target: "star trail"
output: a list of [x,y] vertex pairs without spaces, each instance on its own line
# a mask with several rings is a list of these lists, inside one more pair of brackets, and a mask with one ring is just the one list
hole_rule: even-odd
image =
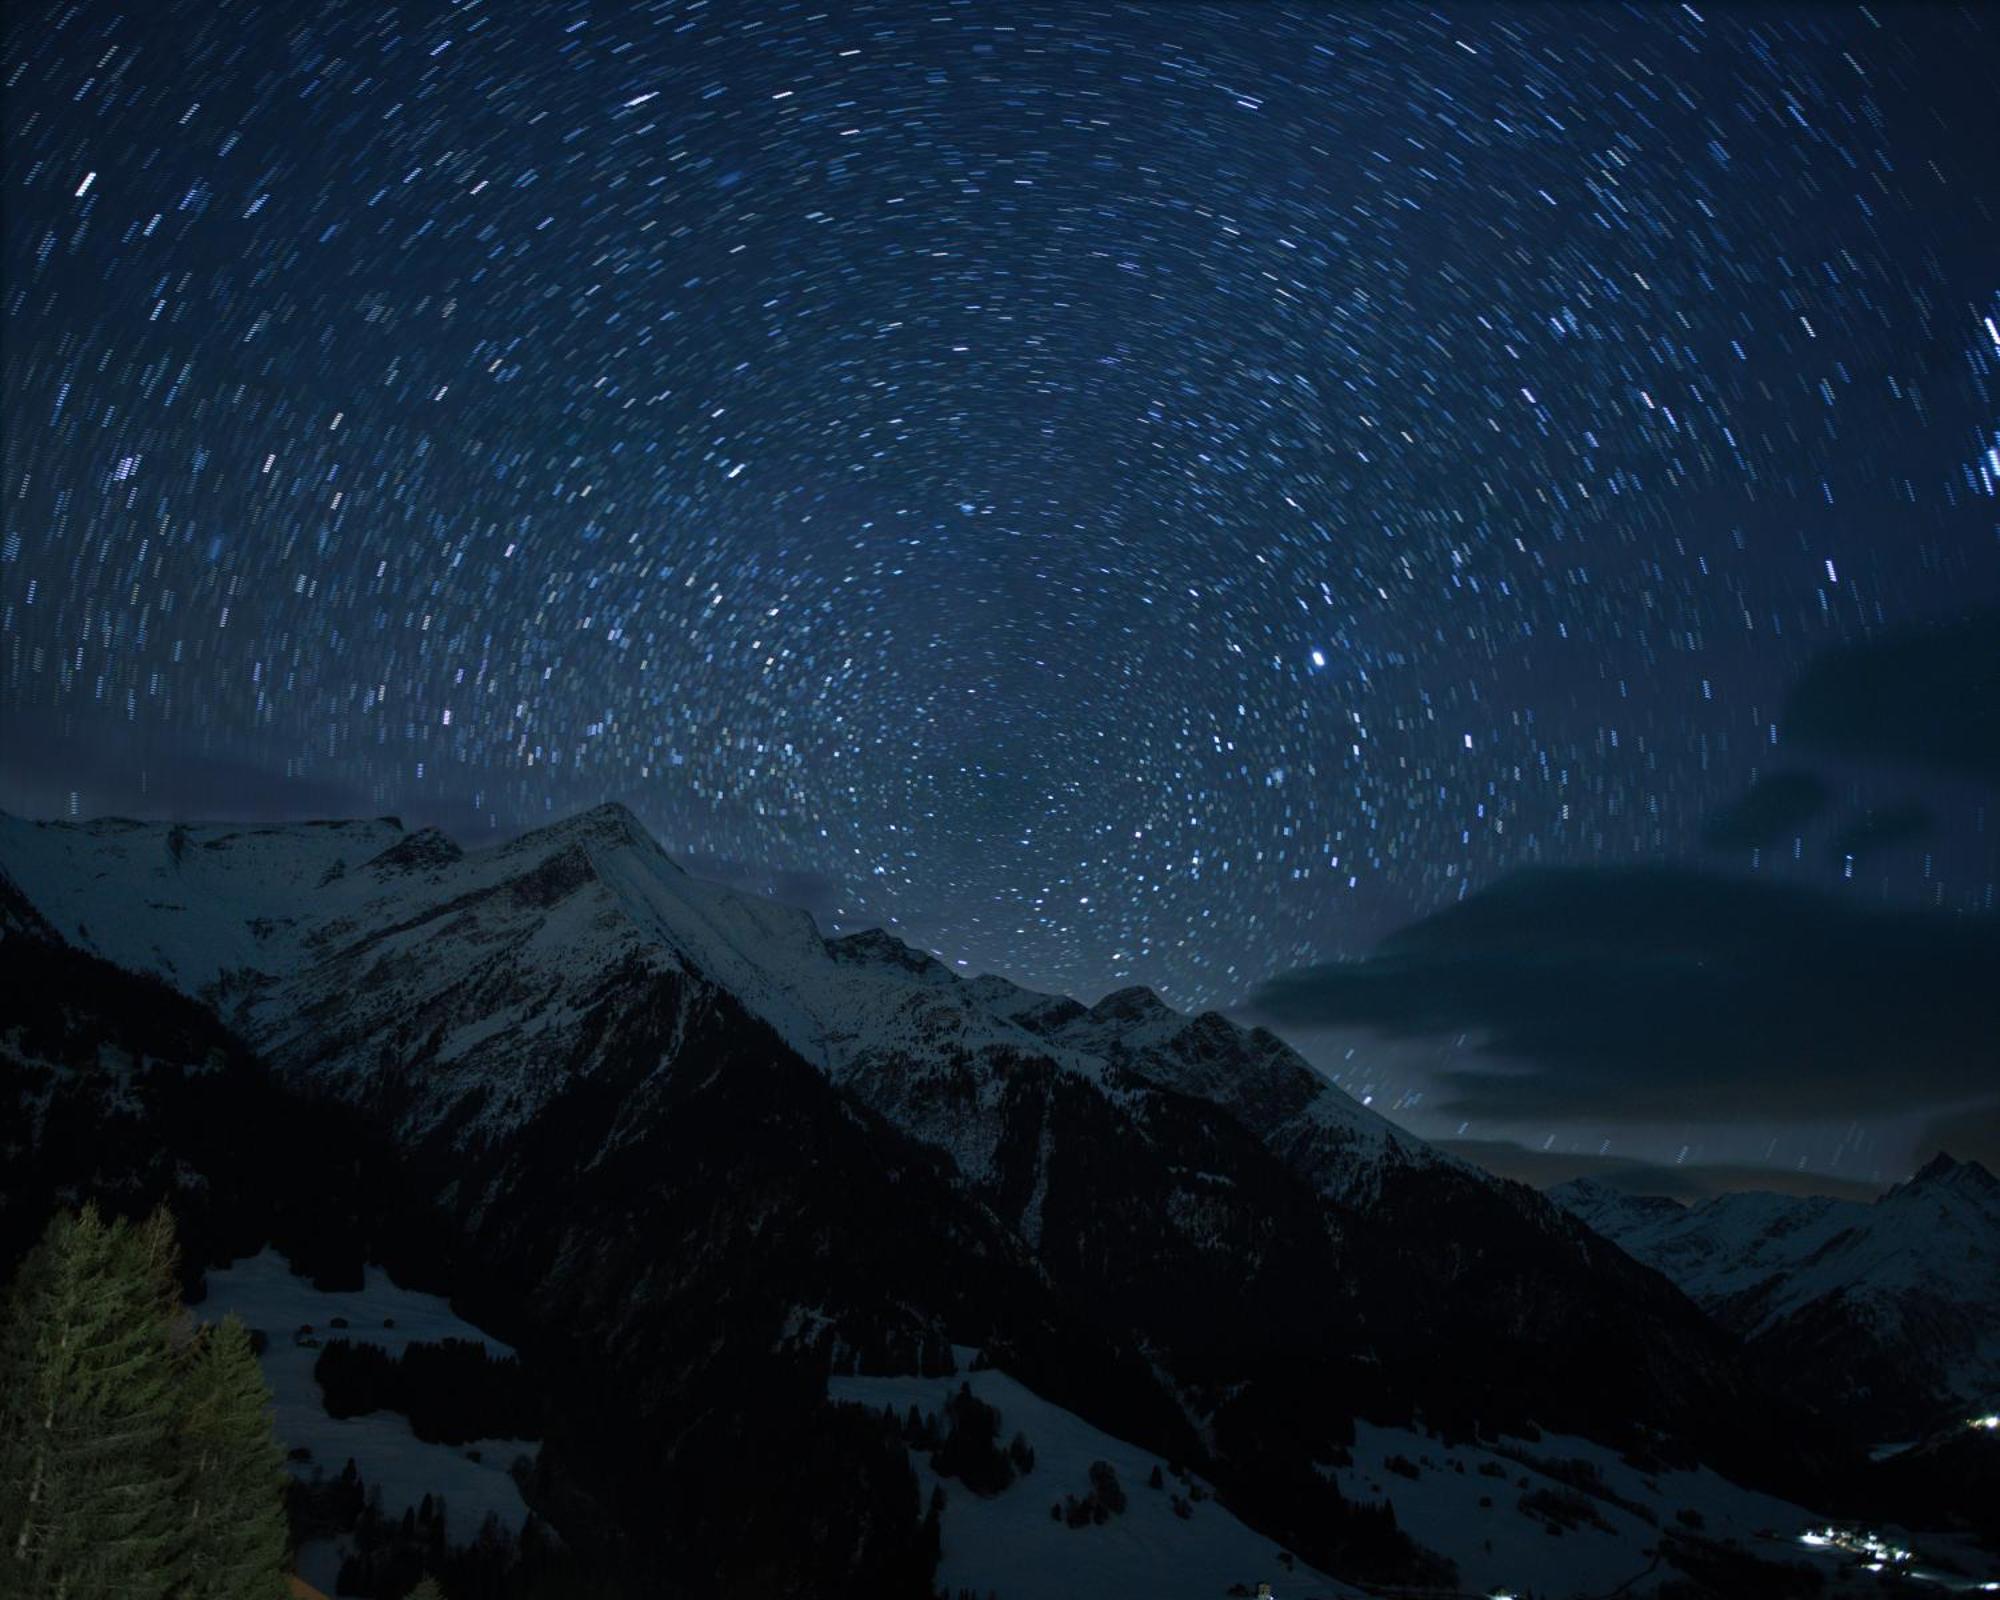
[[[90,3],[16,7],[6,43],[5,538],[0,547],[0,702],[18,741],[110,751],[126,778],[46,776],[79,815],[126,805],[165,769],[200,762],[478,836],[621,798],[683,857],[750,881],[804,883],[829,927],[888,923],[957,963],[1083,994],[1146,981],[1180,1005],[1230,1002],[1272,972],[1367,946],[1520,867],[1694,858],[1712,814],[1790,760],[1778,714],[1789,685],[1824,651],[2000,595],[2000,242],[1991,12],[1930,6],[913,4]],[[1988,912],[1997,871],[1987,792],[1947,783],[1925,798],[1932,821],[1832,852],[1799,839],[1718,859],[1879,901]],[[1901,799],[1871,768],[1837,776],[1844,812]]]

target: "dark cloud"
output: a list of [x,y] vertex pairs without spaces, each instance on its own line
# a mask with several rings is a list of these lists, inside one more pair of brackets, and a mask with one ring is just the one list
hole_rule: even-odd
[[[379,815],[389,809],[380,799],[351,784],[308,773],[289,776],[242,754],[159,743],[139,727],[82,737],[71,719],[0,707],[0,811],[36,819],[68,816],[73,794],[80,817],[125,816],[137,819],[269,823]],[[699,852],[673,851],[676,860],[692,875],[805,908],[824,930],[832,928],[847,897],[832,877]],[[407,827],[436,826],[471,846],[514,836],[523,827],[496,828],[494,815],[457,800],[411,805],[406,796],[399,818]],[[604,795],[623,800],[644,817],[647,808],[644,794]]]
[[1976,1159],[1990,1170],[2000,1172],[2000,1098],[1940,1113],[1928,1122],[1918,1137],[1915,1154],[1916,1164],[1921,1164],[1937,1153],[1944,1152],[1959,1160]]
[[1851,858],[1857,861],[1927,836],[1932,832],[1935,820],[1929,808],[1917,802],[1906,802],[1865,813],[1842,827],[1832,839],[1831,852],[1836,860]]
[[52,717],[0,707],[0,746],[8,753],[0,768],[0,809],[30,818],[68,816],[73,794],[82,816],[121,815],[144,819],[274,821],[372,815],[384,810],[353,785],[311,776],[287,777],[233,753],[189,746],[167,747],[137,727],[107,731],[95,725],[89,738],[74,732],[74,719]]
[[1881,1194],[1883,1185],[1806,1172],[1748,1164],[1661,1164],[1617,1156],[1538,1151],[1508,1140],[1445,1139],[1434,1142],[1454,1154],[1501,1176],[1542,1188],[1586,1177],[1628,1194],[1666,1197],[1691,1203],[1734,1191],[1759,1190],[1795,1195],[1821,1195],[1867,1201]]
[[1846,758],[1888,761],[1955,776],[2000,783],[2000,608],[1936,626],[1898,630],[1830,652],[1813,663],[1788,694],[1779,720],[1786,740]]
[[1738,801],[1712,815],[1702,828],[1702,842],[1711,848],[1737,850],[1769,848],[1800,833],[1826,810],[1832,797],[1823,779],[1809,773],[1791,771],[1775,773],[1753,785]]
[[[121,816],[144,820],[213,821],[268,823],[381,815],[392,809],[362,787],[308,770],[288,774],[239,751],[172,743],[137,725],[107,730],[95,723],[88,738],[75,731],[74,719],[0,707],[0,811],[31,818],[58,818],[75,813],[82,817]],[[461,800],[412,805],[405,799],[400,819],[410,826],[438,826],[471,844],[488,837],[493,818]]]
[[1618,1122],[1840,1117],[1905,1112],[1974,1099],[1993,1087],[2000,1023],[2000,919],[1876,907],[1794,886],[1665,868],[1539,870],[1518,874],[1389,938],[1368,959],[1307,967],[1269,981],[1251,998],[1251,1010],[1281,1024],[1371,1026],[1401,1035],[1469,1033],[1494,1066],[1441,1073],[1438,1111],[1460,1118]]

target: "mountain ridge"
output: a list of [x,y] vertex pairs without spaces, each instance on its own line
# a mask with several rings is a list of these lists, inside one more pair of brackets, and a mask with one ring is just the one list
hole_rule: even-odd
[[[806,912],[691,877],[660,848],[630,809],[613,801],[479,850],[466,852],[433,828],[382,836],[387,822],[317,822],[250,829],[231,824],[35,823],[0,816],[0,865],[12,862],[29,901],[63,901],[57,857],[114,841],[116,863],[128,871],[159,842],[145,875],[181,891],[198,874],[202,893],[221,895],[220,873],[238,851],[250,854],[233,913],[194,915],[182,900],[152,899],[119,915],[90,916],[92,895],[73,896],[53,920],[80,947],[200,994],[244,998],[307,961],[339,960],[341,937],[366,922],[400,932],[455,918],[504,881],[522,879],[516,899],[571,893],[593,876],[630,924],[627,945],[664,951],[738,995],[807,1058],[835,1075],[869,1077],[884,1055],[923,1049],[1040,1051],[1067,1069],[1098,1078],[1108,1052],[1143,1056],[1157,1075],[1170,1059],[1196,1069],[1185,1033],[1193,1026],[1251,1043],[1266,1069],[1289,1077],[1296,1111],[1317,1100],[1316,1122],[1339,1129],[1342,1154],[1368,1147],[1410,1158],[1454,1162],[1355,1102],[1264,1029],[1244,1030],[1215,1012],[1187,1019],[1141,986],[1115,991],[1088,1008],[1067,996],[1038,993],[989,974],[967,980],[881,928],[823,938]],[[390,898],[416,898],[450,878],[461,893],[421,907],[421,921],[384,911]],[[269,875],[271,846],[288,838],[305,846],[306,869]],[[845,986],[833,979],[840,969],[919,981]],[[601,937],[614,936],[607,903],[590,920]],[[323,904],[316,918],[300,892],[307,876]],[[287,996],[302,1012],[323,1007],[324,995]],[[189,952],[192,945],[224,953],[207,963]],[[27,840],[73,847],[52,852],[27,848]],[[535,871],[509,871],[532,859]]]
[[[1187,1018],[1137,987],[1083,1003],[953,971],[882,933],[822,938],[808,914],[689,877],[619,806],[467,853],[377,821],[286,830],[0,822],[0,864],[61,936],[207,1000],[293,1085],[349,1106],[389,1133],[484,1275],[548,1310],[560,1299],[615,1351],[659,1350],[678,1377],[644,1380],[648,1406],[673,1415],[708,1369],[666,1325],[707,1282],[735,1283],[739,1309],[697,1318],[726,1342],[781,1343],[820,1373],[969,1343],[1124,1438],[1184,1433],[1241,1516],[1329,1571],[1383,1531],[1347,1515],[1321,1464],[1339,1458],[1358,1418],[1467,1436],[1539,1427],[1592,1436],[1644,1459],[1699,1460],[1798,1497],[1840,1452],[1835,1431],[1775,1410],[1739,1366],[1734,1343],[1664,1279],[1534,1192],[1441,1153],[1358,1105],[1271,1034],[1210,1012]],[[877,1196],[888,1241],[842,1230],[836,1256],[871,1262],[848,1287],[815,1245],[775,1255],[755,1242],[762,1226],[811,1241],[846,1187]],[[632,1229],[687,1229],[704,1192],[672,1169],[693,1163],[733,1216],[725,1233],[696,1229],[715,1261],[684,1267]],[[813,1135],[837,1171],[783,1173],[765,1125],[859,1123],[883,1130],[864,1142]],[[924,1255],[897,1260],[895,1195],[922,1192],[935,1219]],[[991,1294],[945,1285],[1002,1260],[1030,1320]],[[902,1141],[936,1169],[919,1184],[886,1173],[910,1168]],[[757,1184],[729,1159],[734,1139],[766,1166]],[[744,1261],[761,1261],[773,1277],[748,1288]],[[969,1254],[940,1267],[952,1239]]]
[[1678,1201],[1628,1195],[1586,1178],[1550,1188],[1549,1197],[1644,1263],[1661,1271],[1781,1372],[1812,1353],[1811,1371],[1840,1376],[1840,1402],[1886,1428],[1945,1422],[1955,1413],[1991,1409],[2000,1397],[2000,1249],[2000,1180],[1975,1160],[1960,1161],[1943,1152],[1871,1202],[1742,1190],[1683,1207]]

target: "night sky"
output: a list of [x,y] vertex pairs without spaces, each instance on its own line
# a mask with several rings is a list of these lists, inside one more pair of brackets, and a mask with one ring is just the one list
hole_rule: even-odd
[[[1518,1044],[1562,1093],[1508,1098],[1479,1043],[1519,1022],[1499,1000],[1413,1007],[1408,990],[1451,980],[1426,917],[1491,904],[1511,951],[1611,900],[1768,938],[1718,943],[1739,989],[1819,1007],[1810,981],[1756,965],[1792,928],[1837,925],[1827,962],[1981,973],[1994,913],[2000,579],[2000,16],[1981,6],[869,4],[29,0],[10,9],[6,52],[5,519],[0,538],[0,805],[37,815],[395,813],[477,839],[620,798],[691,868],[808,904],[828,929],[885,923],[958,964],[1088,996],[1144,981],[1181,1006],[1262,1002],[1348,1084],[1427,1133],[1701,1165],[1777,1162],[1873,1182],[1895,1177],[1923,1130],[2000,1084],[1985,1013],[1948,988],[1942,1037],[1838,1027],[1876,1061],[1769,1060],[1768,1032],[1678,1041],[1713,1073],[1620,1053],[1601,1022]],[[1405,979],[1356,998],[1354,961],[1413,922]]]

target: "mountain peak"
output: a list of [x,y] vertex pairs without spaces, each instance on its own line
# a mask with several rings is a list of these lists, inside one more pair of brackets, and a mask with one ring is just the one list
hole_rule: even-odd
[[1941,1149],[1904,1184],[1898,1186],[1892,1193],[1943,1188],[1963,1193],[2000,1195],[2000,1179],[1975,1159],[1958,1160]]
[[829,938],[825,941],[827,952],[838,962],[876,965],[891,965],[919,973],[944,970],[941,963],[924,951],[914,948],[882,928],[870,928],[855,933]]
[[576,814],[567,820],[571,826],[599,831],[627,833],[650,839],[650,834],[633,811],[620,801],[607,801]]
[[1089,1009],[1094,1019],[1137,1021],[1173,1015],[1171,1008],[1151,989],[1143,985],[1134,985],[1106,995]]
[[623,803],[612,801],[573,814],[521,835],[513,848],[534,848],[538,846],[560,846],[572,843],[658,848],[657,843],[641,820]]
[[423,870],[448,866],[462,859],[464,852],[458,844],[436,828],[428,827],[408,835],[374,857],[367,865],[378,869]]
[[1689,1214],[1686,1204],[1666,1196],[1631,1193],[1601,1179],[1585,1174],[1544,1189],[1545,1197],[1561,1209],[1577,1217],[1603,1236],[1622,1243],[1624,1236],[1651,1225],[1680,1222]]

